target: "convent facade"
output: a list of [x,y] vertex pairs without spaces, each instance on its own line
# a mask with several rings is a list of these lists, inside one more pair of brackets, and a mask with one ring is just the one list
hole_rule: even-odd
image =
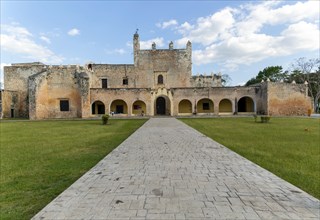
[[250,114],[291,115],[305,115],[311,104],[306,85],[265,82],[249,87],[238,86],[234,87],[222,87],[221,82],[221,76],[217,74],[192,76],[192,44],[188,42],[185,49],[174,49],[172,41],[167,49],[157,49],[154,43],[151,50],[140,50],[139,34],[135,33],[133,39],[134,64],[97,64],[91,63],[84,66],[75,65],[51,66],[40,63],[30,63],[14,64],[4,67],[4,89],[1,94],[3,115],[4,118],[17,117],[36,119],[63,118],[87,118],[94,117],[107,113],[111,113],[121,116],[138,116],[143,115],[147,116],[164,115],[170,116],[189,115],[217,115]]

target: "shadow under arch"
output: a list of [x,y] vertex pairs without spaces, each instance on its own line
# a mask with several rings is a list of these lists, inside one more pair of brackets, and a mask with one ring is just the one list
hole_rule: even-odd
[[92,115],[99,114],[105,114],[105,107],[104,103],[98,100],[96,101],[94,101],[91,106],[91,111]]

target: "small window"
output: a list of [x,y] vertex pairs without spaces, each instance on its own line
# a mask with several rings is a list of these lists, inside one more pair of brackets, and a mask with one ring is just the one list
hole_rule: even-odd
[[162,75],[158,75],[158,84],[163,84],[163,76]]
[[107,79],[102,79],[102,88],[108,88],[108,84]]
[[69,111],[69,100],[60,100],[60,111]]
[[210,110],[210,106],[209,103],[203,103],[203,110]]
[[140,105],[133,105],[134,110],[138,110],[142,108],[141,107]]
[[123,78],[123,85],[128,85],[128,78]]

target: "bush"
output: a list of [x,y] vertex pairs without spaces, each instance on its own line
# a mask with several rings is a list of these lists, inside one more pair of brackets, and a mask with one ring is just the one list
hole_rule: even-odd
[[269,122],[271,117],[269,116],[261,116],[261,122],[264,123],[268,123]]
[[106,114],[102,116],[102,124],[105,125],[108,123],[109,116],[110,115]]

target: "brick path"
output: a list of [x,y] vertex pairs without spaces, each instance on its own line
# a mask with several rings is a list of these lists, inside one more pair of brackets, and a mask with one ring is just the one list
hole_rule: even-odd
[[112,152],[36,215],[33,219],[166,219],[291,219],[319,219],[319,201],[313,197],[217,143],[174,118],[152,118]]

